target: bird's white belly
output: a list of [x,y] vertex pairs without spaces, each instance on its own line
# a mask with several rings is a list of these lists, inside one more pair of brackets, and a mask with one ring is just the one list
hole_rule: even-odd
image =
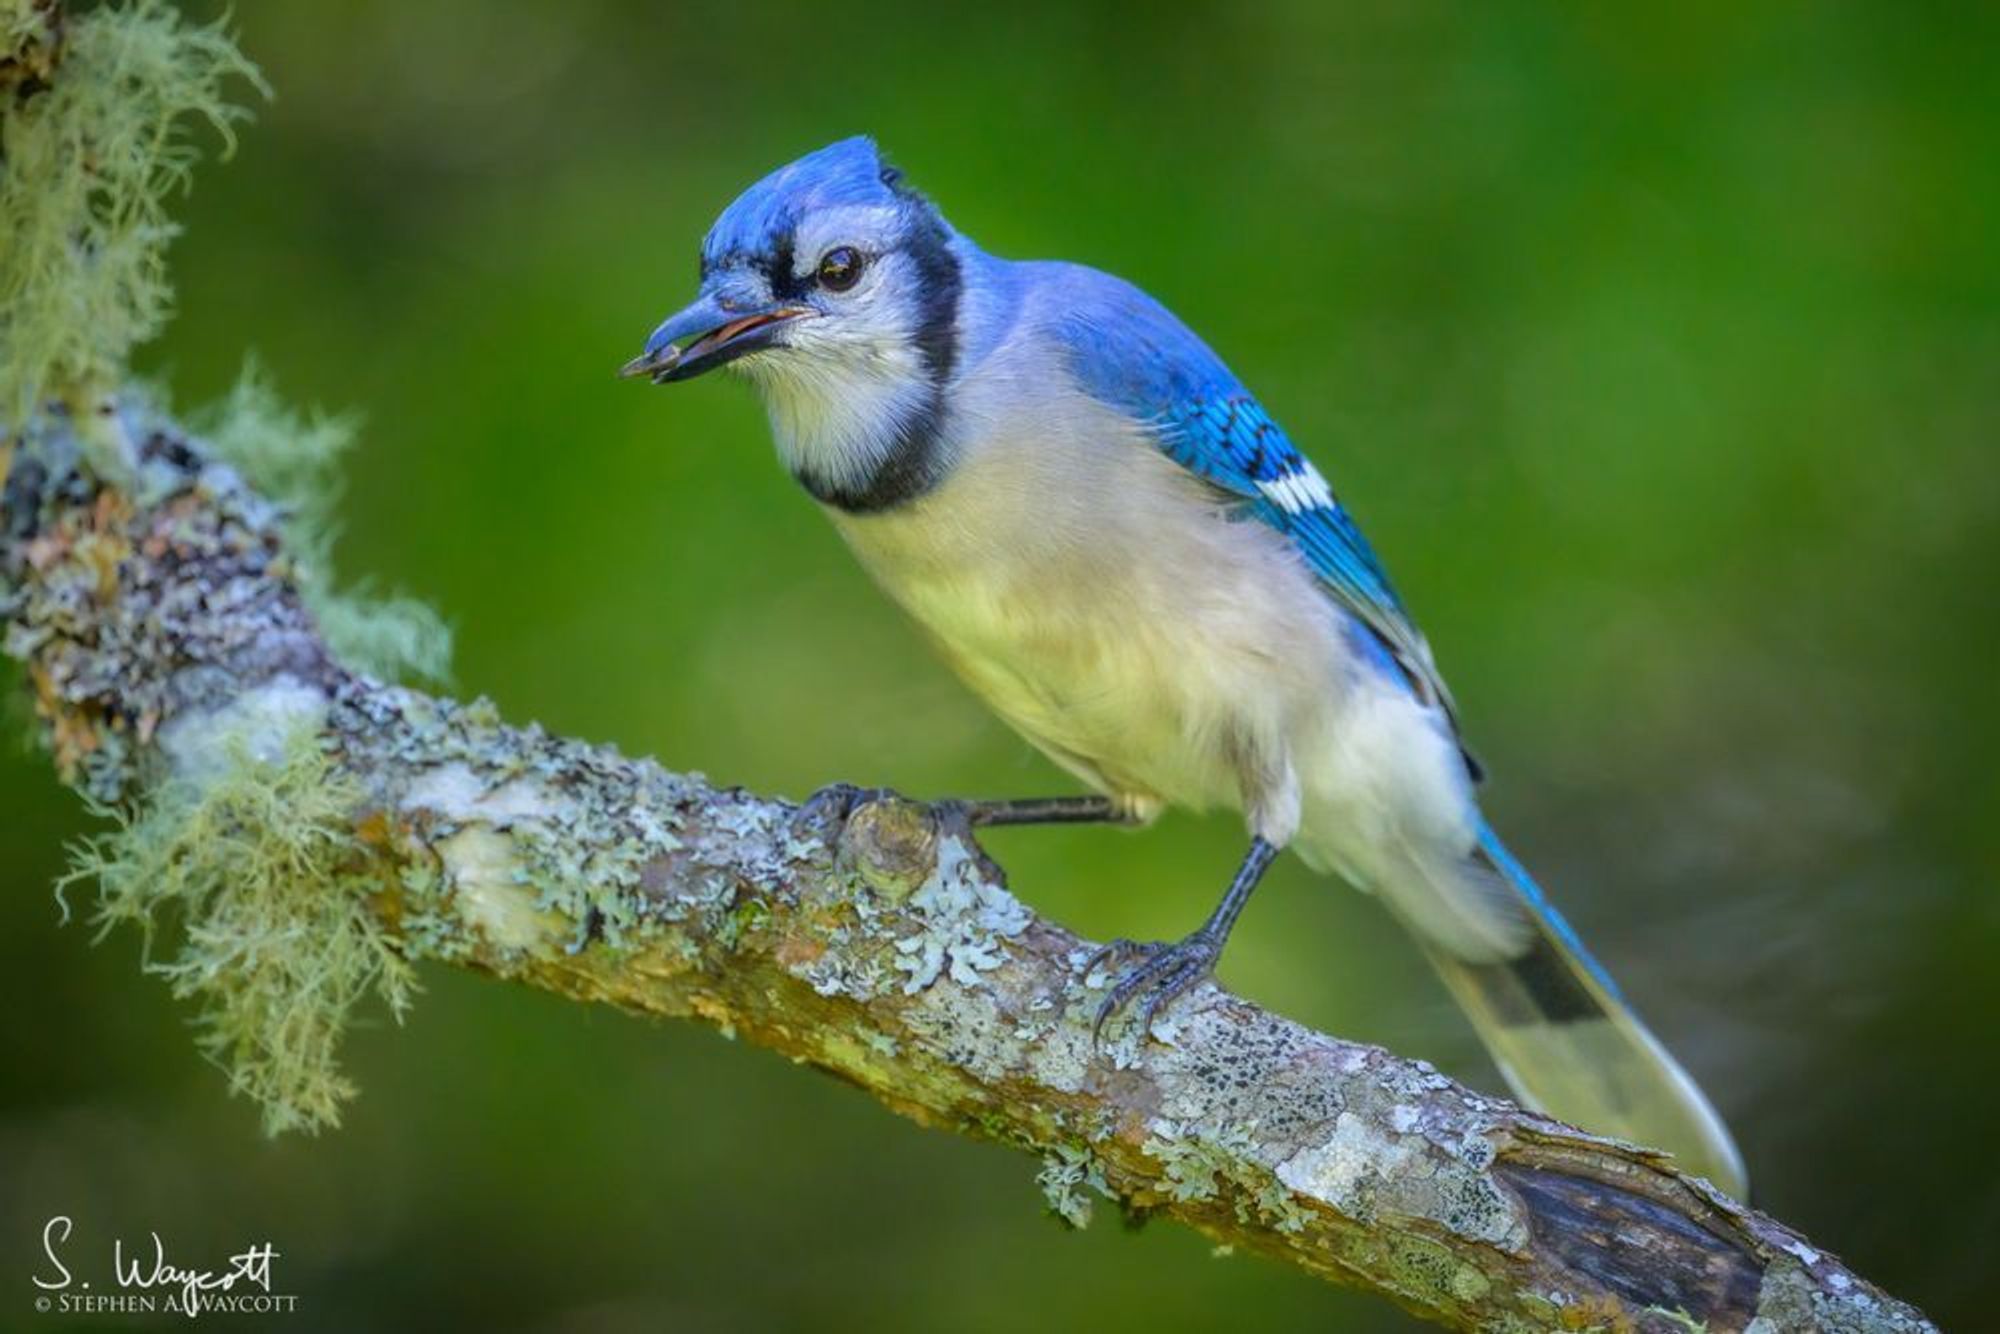
[[1218,647],[1170,606],[1147,605],[1143,591],[1126,585],[1107,589],[1103,605],[1083,605],[1041,580],[977,574],[962,580],[907,580],[893,591],[930,632],[958,673],[1006,720],[1057,760],[1095,785],[1126,797],[1199,806],[1239,800],[1238,783],[1223,759],[1224,735],[1241,727],[1211,687]]
[[1259,524],[1224,519],[1216,496],[1155,450],[1139,442],[1113,438],[1081,461],[1056,451],[987,449],[961,466],[935,493],[890,514],[833,517],[870,572],[931,634],[960,675],[1004,718],[1057,761],[1093,784],[1145,808],[1164,802],[1195,807],[1247,804],[1278,775],[1293,740],[1336,690],[1334,613],[1283,538]]

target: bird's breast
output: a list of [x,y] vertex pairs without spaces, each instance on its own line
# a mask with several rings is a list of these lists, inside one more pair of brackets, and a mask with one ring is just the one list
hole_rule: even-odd
[[1262,524],[1230,521],[1218,496],[1138,436],[1131,424],[1108,414],[1079,431],[1076,417],[979,441],[934,491],[894,511],[864,515],[828,511],[870,574],[927,630],[956,670],[998,713],[1062,764],[1107,790],[1195,806],[1237,803],[1245,760],[1281,747],[1293,713],[1324,700],[1333,674],[1331,610],[1286,542]]

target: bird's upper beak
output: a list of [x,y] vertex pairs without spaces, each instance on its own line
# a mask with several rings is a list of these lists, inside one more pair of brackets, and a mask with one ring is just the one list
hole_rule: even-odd
[[[784,322],[813,313],[803,307],[777,306],[746,310],[725,308],[715,296],[706,293],[693,304],[671,316],[652,333],[642,354],[620,368],[621,377],[648,376],[657,384],[693,377],[769,345]],[[683,345],[681,339],[694,339]]]

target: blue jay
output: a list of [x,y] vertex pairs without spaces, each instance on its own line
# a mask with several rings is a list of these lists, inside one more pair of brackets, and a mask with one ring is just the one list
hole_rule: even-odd
[[1209,975],[1254,886],[1283,848],[1377,896],[1410,929],[1522,1100],[1593,1130],[1671,1149],[1688,1168],[1741,1195],[1744,1169],[1723,1122],[1482,818],[1474,797],[1480,769],[1461,740],[1456,710],[1424,637],[1331,487],[1221,360],[1165,307],[1128,283],[1075,263],[1005,261],[982,252],[858,136],[809,154],[754,184],[722,213],[703,242],[699,299],[663,322],[623,373],[665,384],[727,365],[761,391],[781,458],[884,590],[923,626],[956,671],[1008,722],[1097,796],[966,804],[974,824],[1088,820],[1146,822],[1168,805],[1240,809],[1250,847],[1211,918],[1180,942],[1115,942],[1100,953],[1118,969],[1095,1019],[1131,1010],[1143,1035],[1160,1009]]

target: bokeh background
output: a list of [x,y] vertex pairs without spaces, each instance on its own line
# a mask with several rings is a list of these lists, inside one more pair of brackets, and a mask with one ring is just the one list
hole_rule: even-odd
[[[1762,1204],[1957,1329],[1985,1323],[2000,1229],[1998,705],[2000,545],[2000,133],[1994,8],[1973,6],[1105,5],[668,5],[587,0],[257,0],[235,22],[277,90],[229,164],[202,169],[175,254],[182,314],[142,363],[190,407],[224,392],[253,348],[291,400],[366,414],[345,503],[344,572],[433,602],[458,631],[455,688],[547,725],[760,789],[801,795],[835,777],[931,793],[1038,793],[1064,784],[945,675],[777,467],[749,390],[717,379],[659,391],[611,375],[694,284],[697,242],[714,212],[763,171],[836,137],[867,130],[989,250],[1092,261],[1150,287],[1211,340],[1336,481],[1427,627],[1491,771],[1490,810],[1738,1129]],[[272,1239],[296,1329],[487,1327],[555,1330],[1412,1328],[1397,1311],[1161,1226],[1068,1233],[1044,1215],[1027,1158],[904,1125],[848,1089],[692,1026],[655,1027],[440,969],[403,1030],[376,1018],[348,1046],[363,1095],[339,1133],[270,1143],[191,1046],[183,1012],[135,968],[138,941],[60,926],[48,886],[87,819],[27,746],[19,709],[0,772],[0,1027],[0,1326],[26,1319],[42,1219],[72,1213],[84,1248],[156,1230],[189,1259]],[[1369,901],[1284,864],[1247,915],[1222,971],[1230,985],[1293,1016],[1498,1082],[1416,955]],[[1232,820],[1170,817],[1151,832],[1017,831],[990,840],[1030,902],[1089,934],[1178,935],[1206,913],[1241,843]]]

